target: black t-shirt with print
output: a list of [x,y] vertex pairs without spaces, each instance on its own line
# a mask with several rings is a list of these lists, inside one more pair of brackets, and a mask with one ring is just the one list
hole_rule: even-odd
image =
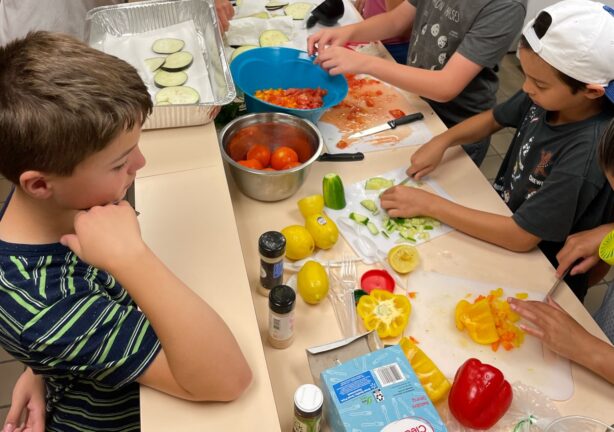
[[[560,125],[550,125],[547,120],[548,112],[534,104],[524,92],[520,91],[507,101],[494,108],[494,117],[499,124],[516,128],[515,135],[494,183],[494,187],[514,214],[513,218],[520,227],[543,240],[539,246],[553,264],[557,265],[555,257],[568,235],[595,227],[612,220],[614,208],[614,194],[598,164],[597,149],[600,138],[609,121],[614,117],[611,109],[583,121]],[[580,298],[586,293],[586,277],[583,281],[570,279],[569,283]]]

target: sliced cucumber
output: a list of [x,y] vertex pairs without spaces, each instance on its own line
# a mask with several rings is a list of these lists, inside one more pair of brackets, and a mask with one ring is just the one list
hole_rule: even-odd
[[255,13],[248,16],[249,17],[257,18],[266,19],[270,18],[270,15],[266,12],[257,12],[259,13]]
[[185,44],[184,40],[172,38],[165,38],[163,39],[159,39],[154,42],[152,46],[153,51],[159,54],[171,54],[180,51],[184,48]]
[[374,215],[377,215],[379,212],[377,205],[374,200],[369,199],[365,199],[360,202],[361,205],[368,210]]
[[323,193],[324,203],[326,207],[337,210],[343,209],[346,205],[344,189],[342,181],[338,174],[330,173],[323,176]]
[[156,94],[155,99],[156,104],[160,104],[167,102],[174,105],[179,104],[195,104],[199,102],[200,96],[196,90],[187,86],[178,86],[176,87],[167,87],[162,89]]
[[278,30],[267,30],[262,32],[259,38],[259,43],[261,47],[269,47],[282,45],[284,43],[289,42],[289,38],[282,32]]
[[386,179],[381,177],[375,177],[367,180],[365,184],[365,189],[368,190],[375,190],[386,189],[390,187],[394,184],[393,180]]
[[349,218],[358,223],[364,225],[368,224],[369,220],[370,219],[366,216],[356,212],[352,212],[349,214]]
[[167,57],[155,57],[151,58],[148,58],[143,61],[150,72],[154,72],[160,68],[165,61]]
[[298,2],[289,5],[285,7],[284,11],[285,15],[289,16],[293,18],[293,20],[304,20],[308,15],[315,5],[311,3],[302,2]]
[[289,2],[283,1],[272,0],[265,4],[265,8],[269,11],[274,11],[282,8],[288,6]]
[[230,58],[229,62],[232,62],[236,57],[245,52],[260,47],[253,45],[242,45],[244,46],[240,46],[233,51]]
[[178,72],[183,70],[187,68],[192,64],[193,60],[193,55],[189,52],[185,51],[181,51],[168,55],[165,61],[161,67],[164,70],[170,72]]
[[376,235],[379,233],[379,229],[377,227],[372,221],[368,221],[367,223],[367,227],[369,231],[372,235]]
[[159,88],[182,86],[188,79],[188,75],[184,72],[169,72],[162,70],[158,70],[154,75],[154,84]]

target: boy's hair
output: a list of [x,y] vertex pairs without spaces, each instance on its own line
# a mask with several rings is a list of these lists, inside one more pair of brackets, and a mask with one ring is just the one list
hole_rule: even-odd
[[564,82],[569,85],[574,93],[590,84],[602,86],[608,99],[614,101],[614,20],[614,9],[596,1],[588,0],[562,0],[543,9],[536,18],[528,23],[522,31],[521,47],[530,48],[542,59],[559,72]]
[[[541,39],[545,34],[552,22],[552,17],[546,12],[542,12],[534,19],[533,28],[537,37]],[[567,75],[555,68],[558,75],[565,84],[570,87],[572,94],[575,94],[586,87],[586,84]],[[522,34],[519,43],[519,48],[523,48],[532,49],[525,36]]]
[[124,61],[90,47],[69,35],[39,31],[30,33],[24,38],[13,41],[0,48],[0,173],[13,183],[18,184],[20,175],[27,170],[35,170],[65,176],[71,175],[75,167],[87,157],[101,150],[123,130],[130,130],[136,125],[141,126],[152,109],[152,103],[146,87],[135,69]]
[[611,175],[614,175],[614,121],[613,119],[603,133],[599,143],[598,152],[599,164],[604,173]]

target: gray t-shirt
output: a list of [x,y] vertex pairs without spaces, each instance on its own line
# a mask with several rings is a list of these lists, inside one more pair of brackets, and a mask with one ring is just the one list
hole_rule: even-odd
[[481,71],[456,98],[449,102],[441,103],[426,99],[441,119],[449,126],[493,107],[496,101],[495,97],[498,86],[496,71],[497,66],[521,30],[526,12],[526,0],[408,0],[417,10],[411,36],[407,65],[424,69],[441,70],[456,51],[469,60],[483,67]]

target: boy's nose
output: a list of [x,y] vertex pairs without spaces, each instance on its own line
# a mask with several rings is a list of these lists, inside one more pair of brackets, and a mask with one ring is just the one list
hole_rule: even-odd
[[136,173],[136,172],[144,166],[145,166],[146,160],[144,156],[140,150],[138,146],[137,145],[131,155],[130,168],[129,172],[132,174]]

